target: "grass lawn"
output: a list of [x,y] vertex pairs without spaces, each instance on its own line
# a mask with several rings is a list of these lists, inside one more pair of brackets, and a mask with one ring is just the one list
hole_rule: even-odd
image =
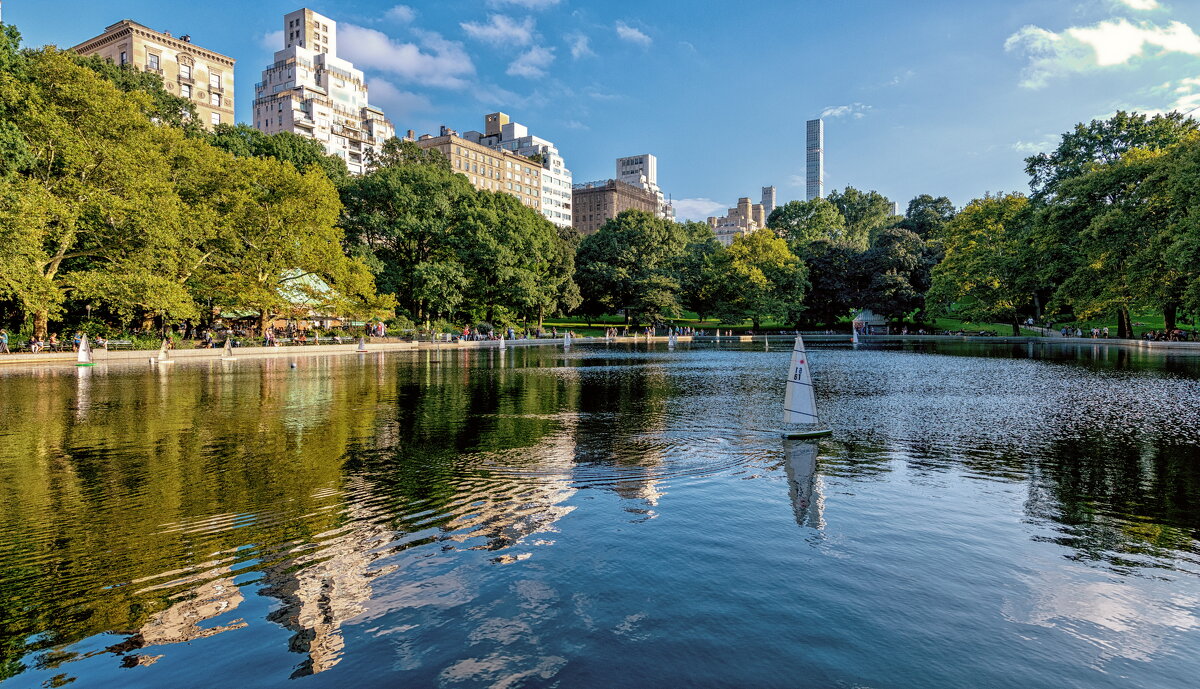
[[[935,318],[934,327],[937,332],[948,330],[953,332],[960,330],[977,332],[983,330],[993,331],[999,336],[1012,336],[1012,325],[1004,323],[980,323],[948,318]],[[1038,331],[1021,328],[1021,336],[1041,336]],[[914,329],[910,325],[910,332]]]
[[[1141,338],[1144,333],[1150,331],[1160,331],[1164,329],[1164,316],[1160,313],[1132,313],[1131,318],[1135,338]],[[1093,327],[1100,328],[1107,326],[1110,331],[1110,337],[1116,337],[1117,329],[1117,321],[1115,316],[1074,322],[1073,323],[1055,322],[1056,329],[1061,329],[1065,324],[1083,330],[1085,335],[1090,336],[1090,331]],[[1176,327],[1186,331],[1196,331],[1197,327],[1191,323],[1185,323],[1183,319],[1178,317]]]

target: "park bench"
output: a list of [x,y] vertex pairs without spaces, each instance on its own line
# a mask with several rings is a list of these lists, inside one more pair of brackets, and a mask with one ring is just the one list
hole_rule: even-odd
[[127,349],[132,350],[133,348],[133,342],[129,340],[108,340],[106,347],[109,350]]

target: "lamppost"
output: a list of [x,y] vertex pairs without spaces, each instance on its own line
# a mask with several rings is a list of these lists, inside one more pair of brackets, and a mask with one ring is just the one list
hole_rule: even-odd
[[87,316],[89,323],[91,320],[91,318],[92,304],[90,303],[86,305]]

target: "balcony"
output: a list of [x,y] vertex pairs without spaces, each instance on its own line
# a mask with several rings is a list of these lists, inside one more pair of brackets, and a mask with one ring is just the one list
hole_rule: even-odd
[[208,91],[211,93],[224,94],[226,89],[221,85],[214,85],[210,82],[208,86]]
[[144,67],[144,71],[153,73],[157,74],[162,77],[164,71],[160,68],[151,67],[149,64]]

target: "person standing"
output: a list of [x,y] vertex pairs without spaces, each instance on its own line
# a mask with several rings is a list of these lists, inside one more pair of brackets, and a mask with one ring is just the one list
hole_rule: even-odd
[[8,346],[9,338],[7,331],[3,329],[0,329],[0,353],[7,354],[11,353]]

